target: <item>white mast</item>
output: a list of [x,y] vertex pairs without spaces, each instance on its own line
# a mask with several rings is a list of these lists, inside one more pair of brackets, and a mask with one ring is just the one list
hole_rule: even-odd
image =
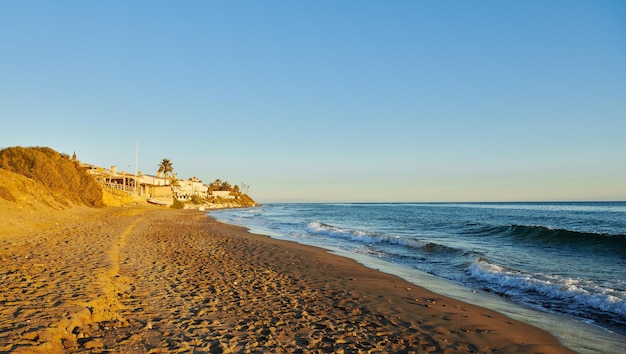
[[139,141],[137,137],[136,144],[136,150],[135,169],[135,174],[134,172],[135,177],[134,190],[134,195],[137,195],[137,176],[138,172],[137,168],[138,164],[138,143]]

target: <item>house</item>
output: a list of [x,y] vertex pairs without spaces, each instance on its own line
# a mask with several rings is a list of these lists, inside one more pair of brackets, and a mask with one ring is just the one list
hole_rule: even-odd
[[116,166],[112,166],[108,169],[87,164],[82,164],[83,168],[104,186],[110,188],[126,192],[130,194],[136,191],[137,180],[134,174],[131,174],[124,171],[118,172]]
[[168,205],[172,205],[174,194],[171,184],[171,179],[158,176],[148,175],[139,172],[137,176],[138,186],[137,195],[158,200],[167,204]]
[[230,194],[232,192],[228,191],[211,191],[210,196],[217,197],[225,199],[235,199],[236,197]]
[[[171,178],[149,175],[139,172],[135,175],[124,171],[118,172],[116,166],[112,166],[108,169],[91,165],[84,164],[83,167],[87,172],[91,174],[105,187],[123,191],[131,195],[140,196],[159,200],[167,204],[173,204],[173,198],[183,201],[191,199],[195,195],[206,199],[209,195],[209,187],[201,182],[197,177],[193,177],[188,180],[177,180],[175,173]],[[229,198],[228,192],[218,192],[221,193],[227,193],[222,198]],[[176,180],[176,184],[172,185],[172,180]]]
[[173,202],[174,193],[173,192],[171,186],[143,185],[145,191],[144,195],[148,198],[157,200],[166,204],[167,205],[171,205]]
[[188,200],[192,198],[192,196],[196,195],[202,198],[208,198],[208,186],[204,184],[196,177],[192,177],[191,179],[187,180],[178,180],[176,185],[172,186],[172,189],[174,193],[174,197],[179,200],[182,201]]

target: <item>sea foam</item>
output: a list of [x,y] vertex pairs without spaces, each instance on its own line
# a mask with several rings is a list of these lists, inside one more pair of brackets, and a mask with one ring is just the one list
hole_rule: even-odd
[[[528,303],[549,309],[550,300],[558,300],[560,304],[569,304],[566,312],[577,313],[580,306],[611,313],[626,320],[626,292],[603,287],[589,281],[567,277],[562,277],[557,275],[529,274],[507,268],[479,259],[471,264],[466,270],[467,275],[486,285],[489,290],[519,299],[529,299]],[[541,295],[544,300],[535,297],[522,295],[532,295],[533,293]]]

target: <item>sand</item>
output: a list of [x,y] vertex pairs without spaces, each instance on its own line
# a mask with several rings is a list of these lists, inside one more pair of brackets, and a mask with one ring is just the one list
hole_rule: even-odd
[[548,333],[495,312],[434,294],[394,276],[371,270],[349,259],[330,254],[324,250],[249,233],[244,228],[218,223],[196,210],[174,210],[157,207],[136,207],[98,209],[78,208],[53,213],[49,220],[18,229],[0,228],[0,352],[31,353],[93,352],[146,353],[196,352],[227,353],[235,352],[278,353],[310,352],[383,353],[395,352],[436,353],[571,353]]

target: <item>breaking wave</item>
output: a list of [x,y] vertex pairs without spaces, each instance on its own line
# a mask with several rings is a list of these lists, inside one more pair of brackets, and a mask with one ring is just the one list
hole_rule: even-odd
[[395,236],[383,235],[379,233],[345,229],[319,222],[310,222],[307,227],[307,231],[312,234],[325,236],[327,237],[344,239],[365,244],[375,244],[379,243],[383,244],[394,245],[429,253],[450,254],[463,254],[463,251],[459,249],[432,242],[424,242],[417,239],[411,239]]
[[527,226],[521,225],[499,226],[480,226],[468,225],[471,229],[461,232],[461,234],[505,237],[514,239],[521,242],[529,242],[541,244],[546,244],[558,246],[597,246],[612,249],[626,250],[626,235],[621,234],[613,235],[604,233],[582,232],[563,229],[555,229],[543,226]]
[[[466,270],[466,274],[484,286],[488,290],[515,299],[525,299],[528,304],[559,312],[564,312],[578,316],[586,317],[595,321],[605,321],[608,313],[610,318],[617,318],[617,322],[626,322],[626,292],[603,287],[587,280],[543,274],[528,274],[491,263],[482,258],[473,262]],[[579,309],[589,310],[594,309],[591,315],[583,315]],[[552,306],[557,302],[559,306]]]

